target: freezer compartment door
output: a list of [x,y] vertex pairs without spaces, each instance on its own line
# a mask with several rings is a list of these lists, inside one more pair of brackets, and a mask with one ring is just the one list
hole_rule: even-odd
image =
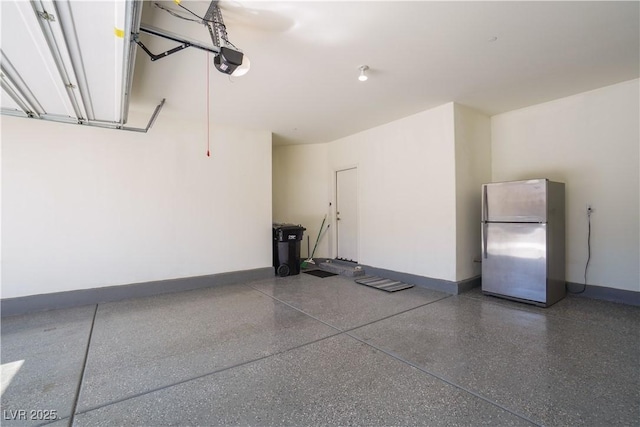
[[546,248],[547,236],[547,224],[507,223],[484,223],[482,229],[483,236],[482,287],[483,292],[542,303],[546,303],[547,271],[547,252]]
[[482,209],[482,215],[483,221],[498,222],[534,222],[538,223],[547,222],[547,180],[543,179],[508,182],[484,184],[482,194],[483,198]]

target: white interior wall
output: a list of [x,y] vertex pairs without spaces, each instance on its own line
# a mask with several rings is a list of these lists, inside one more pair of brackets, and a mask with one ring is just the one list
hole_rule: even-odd
[[[359,262],[381,268],[446,280],[456,280],[455,217],[455,194],[453,102],[421,113],[325,144],[274,147],[274,218],[279,217],[295,222],[306,215],[320,222],[327,208],[326,194],[335,203],[335,171],[352,167],[358,167],[359,215]],[[333,231],[323,243],[319,256],[335,257],[335,208],[330,217]],[[285,189],[285,196],[276,196],[276,184]]]
[[455,154],[456,190],[456,280],[460,281],[481,275],[481,232],[481,185],[491,181],[491,121],[489,117],[477,111],[455,103]]
[[2,298],[245,270],[271,266],[271,132],[213,127],[211,133],[211,157],[206,157],[206,126],[200,121],[184,121],[162,113],[148,134],[100,129],[7,117],[2,118]]
[[451,281],[456,280],[455,265],[456,258],[455,239],[455,162],[453,121],[454,103],[444,105],[329,143],[329,167],[334,171],[353,166],[358,167],[359,203],[359,263],[386,269]]
[[639,157],[640,135],[639,80],[634,80],[492,117],[492,180],[501,181],[544,177],[566,183],[567,265],[567,281],[583,284],[585,264],[587,259],[587,227],[586,204],[591,204],[594,210],[592,217],[592,256],[587,279],[588,284],[636,291],[640,291],[640,196]]
[[[328,148],[327,144],[311,144],[312,145],[277,146],[273,148],[273,220],[277,222],[300,224],[306,228],[301,245],[301,255],[305,260],[313,250],[324,216],[330,214],[329,203],[331,199],[330,183],[331,177],[329,173],[327,160]],[[329,254],[329,235],[328,231],[319,242],[314,256],[326,258]]]

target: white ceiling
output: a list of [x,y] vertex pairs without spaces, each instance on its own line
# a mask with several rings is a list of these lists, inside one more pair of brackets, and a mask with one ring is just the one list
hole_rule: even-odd
[[[330,141],[452,101],[466,105],[492,115],[640,77],[640,2],[429,2],[425,1],[293,2],[268,1],[254,2],[221,2],[230,41],[245,52],[251,61],[251,71],[243,77],[230,78],[210,67],[211,121],[245,128],[272,130],[275,144],[317,143]],[[206,106],[202,91],[206,74],[206,53],[191,48],[153,63],[139,50],[137,60],[132,103],[150,111],[162,97],[168,99],[163,113],[203,117]],[[211,44],[205,26],[175,18],[147,1],[141,22]],[[203,16],[209,2],[182,0],[182,4]],[[142,39],[157,50],[176,44],[146,35]],[[369,81],[358,82],[358,67],[364,64],[370,66]],[[162,1],[162,5],[187,16],[173,1]]]

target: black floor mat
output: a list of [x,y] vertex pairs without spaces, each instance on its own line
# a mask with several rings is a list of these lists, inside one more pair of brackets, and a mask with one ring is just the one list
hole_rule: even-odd
[[406,289],[412,288],[414,285],[407,284],[402,282],[396,281],[389,279],[384,279],[379,277],[371,276],[366,276],[355,280],[356,283],[371,287],[389,292],[394,292]]
[[330,272],[322,270],[312,270],[310,271],[304,271],[305,274],[309,274],[317,277],[324,278],[338,275],[335,273]]

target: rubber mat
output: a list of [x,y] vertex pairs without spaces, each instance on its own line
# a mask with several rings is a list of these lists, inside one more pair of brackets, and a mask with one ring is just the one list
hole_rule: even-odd
[[324,278],[334,276],[338,275],[337,274],[323,270],[313,270],[309,271],[304,271],[305,274],[309,274],[317,277]]
[[356,283],[371,287],[389,292],[394,292],[414,287],[414,285],[408,284],[390,279],[386,279],[378,277],[372,276],[364,276],[366,277],[359,278],[355,280]]

